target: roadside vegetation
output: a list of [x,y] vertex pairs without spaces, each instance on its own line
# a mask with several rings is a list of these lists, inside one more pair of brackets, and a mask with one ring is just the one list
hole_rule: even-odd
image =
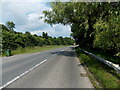
[[57,37],[53,37],[49,36],[47,32],[42,32],[42,34],[43,35],[39,36],[35,34],[33,36],[30,32],[26,31],[25,33],[19,32],[14,31],[15,25],[15,23],[11,21],[8,21],[5,25],[1,24],[0,27],[1,27],[0,29],[2,32],[0,33],[2,37],[2,40],[0,40],[1,41],[0,44],[1,47],[0,48],[2,47],[2,50],[0,49],[3,55],[4,55],[5,51],[8,49],[12,50],[12,54],[28,53],[41,51],[42,50],[47,50],[51,49],[55,47],[59,47],[59,44],[61,48],[61,45],[72,45],[74,44],[74,40],[69,37],[61,37],[63,36]]
[[[44,17],[40,17],[45,20],[43,21],[51,25],[55,24],[59,24],[68,25],[71,27],[71,35],[74,39],[76,44],[80,46],[79,47],[89,51],[105,59],[118,64],[120,63],[120,2],[52,2],[50,3],[52,11],[43,11]],[[24,34],[19,32],[16,32],[12,29],[15,28],[15,24],[12,22],[7,22],[6,25],[2,25],[3,32],[2,33],[3,40],[2,44],[3,46],[3,50],[2,52],[9,48],[13,50],[15,50],[19,48],[19,47],[24,48],[34,46],[55,45],[71,45],[75,42],[70,38],[64,37],[66,38],[60,37],[56,38],[50,37],[47,33],[43,32],[42,36],[32,35],[28,32]],[[113,69],[99,61],[88,55],[87,55],[80,51],[80,50],[76,49],[77,54],[81,61],[81,62],[85,63],[90,71],[99,82],[101,83],[102,87],[107,88],[120,88],[120,75],[116,73]]]
[[[43,11],[44,15],[44,21],[49,24],[58,24],[69,25],[71,28],[72,35],[75,40],[76,44],[77,44],[81,47],[84,47],[90,49],[95,49],[103,51],[107,53],[112,53],[114,57],[115,56],[120,57],[120,18],[120,2],[52,2],[51,5],[52,11]],[[116,59],[113,60],[116,62],[118,62],[114,60]]]
[[[44,21],[49,24],[51,25],[58,24],[69,25],[71,28],[71,33],[72,31],[71,37],[72,35],[75,40],[76,44],[79,45],[80,48],[84,48],[84,49],[112,62],[115,63],[119,64],[120,62],[120,26],[119,28],[120,22],[120,2],[53,2],[50,4],[52,9],[51,11],[43,11],[44,15]],[[116,71],[101,62],[90,56],[85,54],[79,50],[77,48],[76,50],[77,54],[80,59],[80,61],[84,63],[88,68],[90,72],[91,72],[98,82],[100,82],[103,88],[120,88],[120,75],[115,73],[117,72]]]
[[79,48],[76,48],[77,55],[79,58],[80,62],[85,64],[88,69],[92,74],[95,78],[100,84],[99,83],[100,86],[95,85],[97,84],[93,81],[91,82],[93,82],[95,83],[93,83],[94,87],[98,88],[102,87],[103,88],[120,88],[120,74],[117,74],[116,71],[111,68],[98,60],[90,56],[85,54],[81,51],[80,50]]
[[83,47],[85,48],[80,48],[82,49],[92,53],[95,54],[95,55],[105,59],[106,60],[107,60],[115,64],[120,64],[120,58],[116,56],[112,53],[110,52],[106,52],[102,50],[94,49],[87,48]]
[[[54,49],[68,46],[69,45],[48,45],[50,46],[47,45],[45,46],[39,46],[29,47],[23,48],[19,48],[15,50],[12,50],[12,55],[19,54],[33,53],[39,52],[43,51],[50,50]],[[5,56],[6,55],[5,52],[0,56]]]

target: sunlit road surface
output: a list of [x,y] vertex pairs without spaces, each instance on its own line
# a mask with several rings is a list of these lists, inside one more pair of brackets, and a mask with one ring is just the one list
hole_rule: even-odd
[[85,71],[79,61],[76,56],[75,49],[76,48],[72,46],[70,47],[66,47],[60,48],[53,50],[46,51],[37,53],[29,54],[24,54],[16,55],[9,57],[3,57],[2,60],[2,88],[93,88],[93,87],[88,77],[86,75],[85,77],[81,76],[81,73],[85,73]]

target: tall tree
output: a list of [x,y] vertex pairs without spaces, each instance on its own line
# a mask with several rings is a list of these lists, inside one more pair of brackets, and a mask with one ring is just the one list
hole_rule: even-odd
[[86,2],[88,3],[80,2],[53,2],[51,3],[52,11],[43,11],[43,12],[45,16],[44,21],[52,25],[53,24],[58,24],[60,23],[64,25],[70,25],[72,33],[71,35],[73,36],[77,44],[78,44],[81,46],[87,47],[90,48],[99,48],[105,50],[110,50],[113,52],[118,52],[119,54],[120,49],[119,45],[120,45],[119,39],[120,39],[119,31],[120,11],[120,2],[93,2]]
[[10,30],[13,30],[15,27],[15,25],[13,21],[9,21],[6,23],[6,27]]
[[42,32],[42,36],[43,38],[48,39],[48,37],[49,37],[47,32],[45,33],[46,32]]

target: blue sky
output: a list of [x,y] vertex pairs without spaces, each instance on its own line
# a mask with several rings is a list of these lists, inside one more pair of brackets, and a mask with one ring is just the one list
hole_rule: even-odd
[[[2,8],[2,12],[1,11],[0,14],[2,13],[2,14],[2,21],[0,17],[0,23],[6,24],[5,23],[8,21],[13,21],[16,25],[15,31],[21,32],[25,33],[23,32],[28,31],[32,33],[30,34],[34,34],[41,35],[42,32],[45,31],[43,32],[48,32],[49,35],[53,37],[63,36],[64,37],[69,37],[70,33],[71,33],[70,28],[69,26],[64,26],[59,24],[55,25],[52,28],[49,24],[43,23],[45,22],[41,19],[37,19],[41,16],[43,16],[42,11],[45,10],[51,10],[51,9],[47,1],[48,0],[15,0],[17,1],[13,0],[2,0],[2,7],[0,5],[0,8]],[[44,2],[45,1],[47,2]]]

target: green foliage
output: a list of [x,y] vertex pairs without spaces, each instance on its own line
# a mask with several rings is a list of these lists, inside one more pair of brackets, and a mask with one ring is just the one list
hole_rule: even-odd
[[49,37],[47,33],[43,32],[42,35],[43,38],[48,39],[48,37]]
[[0,23],[0,54],[2,54],[2,25]]
[[[32,36],[30,32],[25,32],[25,34],[18,32],[14,31],[12,27],[12,29],[7,27],[8,26],[2,25],[1,24],[1,29],[2,29],[0,34],[2,34],[2,41],[0,38],[0,44],[2,47],[2,52],[4,53],[6,49],[17,50],[15,49],[22,48],[37,46],[50,45],[73,45],[74,41],[73,39],[67,37],[63,38],[64,37],[53,38],[49,36],[48,35],[48,34],[43,32],[43,35],[41,36],[33,35]],[[11,26],[11,22],[7,22],[8,25],[10,23]]]
[[55,45],[51,45],[47,46],[48,45],[44,46],[35,46],[23,48],[17,48],[17,49],[12,51],[12,53],[13,55],[18,54],[32,53],[41,52],[42,51],[51,50],[56,48],[65,47],[62,45],[58,45],[60,46]]
[[120,84],[119,81],[120,75],[116,74],[116,71],[112,69],[108,66],[107,66],[103,63],[96,59],[90,56],[85,54],[77,48],[76,49],[77,54],[80,59],[80,61],[84,63],[85,65],[86,63],[86,65],[90,71],[96,79],[100,84],[102,87],[103,88],[120,88]]
[[114,53],[115,54],[119,53],[120,49],[120,41],[119,43],[120,37],[120,26],[119,28],[120,22],[120,2],[101,2],[103,3],[97,2],[59,2],[53,2],[51,3],[52,11],[43,11],[45,19],[43,20],[47,23],[52,25],[53,24],[57,24],[70,25],[72,33],[71,36],[75,39],[76,43],[82,46],[90,48],[97,48],[101,49],[105,51],[110,51]]
[[15,26],[14,22],[10,21],[9,20],[6,24],[6,27],[10,30],[14,30],[12,29],[16,27]]
[[[118,20],[117,22],[118,16],[114,16],[112,18],[111,16],[107,22],[102,20],[101,19],[97,21],[94,25],[95,30],[96,29],[95,33],[94,46],[100,48],[104,50],[112,50],[118,52],[120,51],[120,40],[119,42],[120,38],[120,26],[119,28],[120,23]],[[111,14],[113,15],[113,13]]]

